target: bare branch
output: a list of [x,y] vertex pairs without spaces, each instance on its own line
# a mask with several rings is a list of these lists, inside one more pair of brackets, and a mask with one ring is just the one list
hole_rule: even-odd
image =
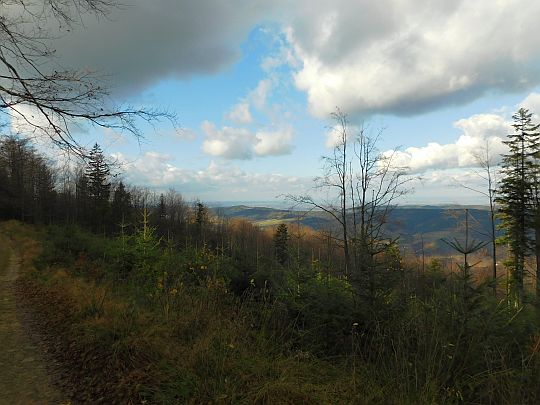
[[0,113],[14,128],[19,123],[23,124],[23,131],[49,137],[52,142],[62,148],[83,156],[86,152],[76,141],[73,130],[82,123],[88,123],[93,126],[114,129],[131,134],[139,139],[143,136],[138,127],[142,121],[152,125],[166,119],[176,128],[176,116],[168,112],[122,105],[114,102],[96,74],[89,71],[59,70],[50,71],[46,68],[55,57],[54,51],[49,49],[49,45],[54,39],[51,33],[42,27],[55,20],[68,31],[75,25],[81,23],[82,16],[89,13],[98,16],[106,16],[111,9],[120,6],[117,2],[110,0],[0,0]]

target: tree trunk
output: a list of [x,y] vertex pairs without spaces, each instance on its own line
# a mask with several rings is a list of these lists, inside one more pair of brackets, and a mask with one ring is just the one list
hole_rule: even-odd
[[536,268],[536,295],[539,302],[540,304],[540,225],[537,220],[537,222],[535,228],[535,246]]

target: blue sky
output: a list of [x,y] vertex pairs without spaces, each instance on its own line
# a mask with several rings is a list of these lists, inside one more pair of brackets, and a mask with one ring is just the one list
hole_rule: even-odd
[[458,186],[462,183],[479,188],[485,187],[473,171],[478,170],[474,156],[488,140],[495,154],[505,151],[501,142],[508,132],[512,113],[522,105],[540,112],[540,38],[536,31],[540,3],[519,1],[380,1],[354,0],[325,1],[213,1],[131,0],[132,7],[115,11],[110,19],[87,19],[84,26],[58,41],[59,56],[70,66],[89,66],[107,74],[114,98],[134,104],[167,109],[176,113],[182,130],[176,132],[166,122],[154,128],[143,126],[144,140],[140,143],[128,136],[92,128],[80,136],[81,142],[90,146],[96,141],[123,166],[123,177],[131,183],[162,190],[173,188],[187,197],[211,201],[268,201],[280,194],[310,192],[313,177],[320,174],[321,156],[330,153],[327,137],[331,114],[337,106],[349,115],[351,130],[362,125],[385,130],[378,146],[381,152],[400,147],[399,163],[410,167],[412,175],[420,177],[404,203],[484,203],[483,197]]

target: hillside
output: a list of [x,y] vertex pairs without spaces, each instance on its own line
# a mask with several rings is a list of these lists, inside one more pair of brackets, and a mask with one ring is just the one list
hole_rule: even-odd
[[[471,221],[471,236],[478,240],[487,240],[490,227],[489,209],[485,206],[431,205],[398,206],[391,212],[387,225],[388,234],[394,237],[399,237],[402,248],[406,250],[418,251],[421,247],[423,238],[425,251],[430,254],[446,254],[450,252],[449,247],[441,240],[456,237],[461,237],[463,233],[463,225],[465,209],[469,210]],[[214,214],[228,218],[240,218],[248,220],[261,227],[274,227],[280,223],[295,224],[299,223],[315,230],[322,230],[335,228],[336,224],[332,217],[322,211],[300,211],[263,207],[252,207],[244,205],[214,208]]]

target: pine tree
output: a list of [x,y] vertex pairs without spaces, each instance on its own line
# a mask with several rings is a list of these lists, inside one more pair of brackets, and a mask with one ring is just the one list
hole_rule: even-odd
[[85,174],[88,180],[89,197],[95,202],[104,201],[108,201],[110,192],[110,186],[109,179],[110,171],[109,166],[106,162],[102,151],[99,145],[96,143],[89,154],[89,161],[85,171]]
[[538,131],[539,125],[533,124],[532,115],[527,109],[521,108],[513,116],[513,122],[514,133],[508,135],[509,140],[504,142],[509,148],[509,153],[503,155],[502,172],[503,176],[496,201],[500,206],[499,210],[502,221],[502,228],[505,232],[505,240],[508,244],[511,256],[509,267],[512,275],[510,289],[512,297],[520,304],[524,294],[524,288],[525,258],[531,251],[533,243],[529,231],[534,227],[532,211],[534,182],[538,168],[535,163],[535,156],[539,154],[540,135]]
[[109,201],[111,185],[109,181],[110,170],[100,147],[96,142],[89,154],[89,160],[85,172],[88,184],[88,196],[91,204],[92,218],[92,226],[95,231],[103,230],[109,210]]
[[274,241],[275,255],[276,259],[280,265],[284,266],[289,262],[288,244],[289,238],[287,224],[281,223],[276,230],[274,237]]

